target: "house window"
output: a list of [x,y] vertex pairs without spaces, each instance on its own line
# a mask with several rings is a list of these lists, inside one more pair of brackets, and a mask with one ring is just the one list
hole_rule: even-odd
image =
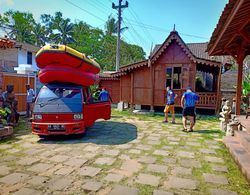
[[32,66],[32,52],[29,52],[28,50],[27,55],[27,64],[31,64]]
[[181,89],[181,72],[182,68],[180,67],[172,67],[170,68],[166,68],[166,87],[169,86],[173,89]]

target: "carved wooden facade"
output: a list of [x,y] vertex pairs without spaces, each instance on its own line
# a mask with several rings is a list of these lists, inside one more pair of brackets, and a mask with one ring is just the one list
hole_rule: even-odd
[[[170,86],[178,96],[176,100],[176,105],[180,107],[180,97],[188,86],[195,90],[196,88],[196,81],[197,71],[209,73],[213,76],[213,86],[210,92],[197,92],[200,96],[200,100],[197,106],[200,108],[204,108],[216,110],[219,105],[220,93],[220,86],[219,82],[221,73],[221,62],[210,57],[206,54],[204,45],[202,45],[204,51],[200,51],[201,44],[195,45],[185,44],[176,31],[173,30],[162,45],[158,46],[149,58],[149,59],[125,66],[121,67],[118,72],[112,74],[107,77],[101,77],[100,86],[109,89],[113,98],[119,101],[127,102],[132,105],[146,105],[154,109],[155,106],[164,106],[165,102],[166,86]],[[115,86],[118,93],[114,94],[112,93],[113,89],[108,88],[110,86],[109,82],[117,82],[119,80],[120,84]],[[203,56],[198,56],[202,53],[203,52]],[[119,85],[119,91],[117,89]]]

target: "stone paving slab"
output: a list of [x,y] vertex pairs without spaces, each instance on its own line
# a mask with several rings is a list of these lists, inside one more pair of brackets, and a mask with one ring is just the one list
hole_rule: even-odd
[[193,167],[201,168],[201,163],[199,161],[191,159],[181,159],[180,161],[180,165],[184,167],[194,168]]
[[32,171],[38,173],[42,173],[46,171],[50,168],[54,166],[53,164],[41,163],[37,163],[39,164],[36,164],[27,169],[28,171]]
[[51,158],[49,158],[50,161],[57,162],[63,162],[70,158],[69,156],[63,155],[56,155]]
[[3,175],[1,176],[5,175],[9,174],[9,173],[11,169],[11,168],[5,165],[1,165],[3,166],[0,166],[0,176]]
[[226,177],[222,175],[213,174],[203,173],[203,177],[205,181],[205,182],[209,183],[220,184],[228,184],[228,181]]
[[7,175],[4,177],[0,178],[0,183],[3,183],[11,185],[15,184],[19,182],[21,182],[25,180],[29,177],[29,175],[22,173],[14,173]]
[[48,177],[40,176],[33,176],[28,182],[29,184],[37,186],[41,186],[44,185],[48,182],[49,178]]
[[80,167],[84,165],[88,160],[87,159],[77,158],[72,158],[67,161],[63,162],[63,164],[68,165],[74,167]]
[[94,163],[94,164],[103,165],[112,165],[115,161],[115,159],[114,158],[104,157],[100,157],[102,158],[97,158]]
[[103,152],[104,155],[115,156],[119,155],[120,151],[121,150],[107,150]]
[[48,184],[49,189],[54,191],[57,190],[62,190],[67,187],[70,186],[73,181],[72,179],[62,178],[58,179],[55,179],[50,181]]
[[103,184],[100,182],[93,181],[89,181],[85,183],[82,187],[82,189],[89,191],[94,191],[95,192],[99,190],[102,186]]
[[174,175],[191,175],[192,173],[192,168],[179,167],[177,166],[173,168],[172,173]]
[[215,163],[224,163],[224,160],[221,158],[210,156],[205,156],[205,161]]
[[160,181],[160,177],[158,176],[156,176],[148,174],[141,174],[143,173],[139,174],[140,175],[136,176],[135,182],[137,183],[149,185],[158,187],[156,186],[158,186]]
[[74,171],[75,169],[76,168],[68,167],[62,167],[62,168],[56,171],[55,174],[58,175],[68,175]]
[[152,153],[155,155],[165,156],[169,156],[170,154],[170,152],[163,150],[156,150]]
[[135,160],[126,160],[126,162],[125,160],[121,166],[121,170],[123,170],[134,173],[139,171],[142,167],[140,163],[139,163]]
[[138,162],[149,164],[155,163],[156,159],[156,158],[149,156],[141,156],[138,160]]
[[177,160],[176,158],[166,157],[168,158],[164,158],[164,162],[167,164],[175,164]]
[[216,171],[221,172],[223,172],[227,173],[228,171],[227,167],[226,166],[212,165],[211,164],[212,170],[218,172]]
[[17,164],[22,165],[31,165],[41,160],[39,159],[33,158],[27,157],[22,159],[18,161],[17,160]]
[[154,190],[153,195],[174,195],[174,193],[172,192],[168,192],[160,190]]
[[194,158],[194,154],[195,156],[194,152],[180,151],[177,152],[177,157],[190,158]]
[[197,182],[198,184],[198,182],[194,180],[181,178],[172,176],[170,176],[168,181],[164,182],[164,187],[168,189],[171,188],[177,189],[181,189],[196,190],[198,187]]
[[27,188],[23,188],[19,190],[16,192],[12,194],[14,195],[40,195],[44,194],[40,191],[32,189]]
[[85,167],[80,168],[77,173],[80,175],[86,176],[93,177],[98,174],[101,170],[100,168],[97,168],[89,166],[83,166]]
[[168,169],[168,167],[163,165],[154,164],[150,164],[147,166],[147,170],[153,172],[161,173],[166,174],[166,173]]
[[139,190],[133,187],[131,187],[116,185],[118,186],[115,186],[109,194],[110,195],[137,195],[139,192]]
[[106,181],[113,182],[119,182],[125,177],[123,175],[110,173],[104,178]]
[[237,193],[232,191],[217,189],[212,189],[210,190],[211,194],[212,195],[237,195]]

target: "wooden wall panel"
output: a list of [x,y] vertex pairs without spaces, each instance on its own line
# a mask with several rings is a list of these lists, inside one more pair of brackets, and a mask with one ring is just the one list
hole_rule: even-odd
[[127,102],[129,103],[131,99],[131,76],[129,73],[128,75],[122,76],[120,82],[121,80],[121,101]]
[[[26,110],[26,85],[28,82],[28,76],[24,75],[12,74],[7,73],[3,73],[3,79],[2,88],[5,92],[7,84],[8,85],[14,85],[14,91],[16,98],[18,102],[18,112],[25,112]],[[33,77],[29,77],[29,82],[32,89],[35,89],[35,78]]]
[[159,58],[157,61],[157,63],[187,63],[191,63],[191,61],[187,55],[185,53],[181,47],[177,43],[174,39],[173,41],[165,51]]
[[150,100],[151,96],[151,89],[149,88],[134,88],[134,104],[145,105],[150,105],[151,101],[150,103],[151,98]]
[[104,87],[107,89],[110,94],[111,97],[113,101],[113,103],[118,103],[120,98],[120,80],[101,80],[99,84],[101,88]]

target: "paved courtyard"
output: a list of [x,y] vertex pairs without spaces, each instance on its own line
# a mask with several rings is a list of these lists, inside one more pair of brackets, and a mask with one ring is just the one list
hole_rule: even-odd
[[0,194],[30,195],[43,194],[99,194],[124,195],[147,194],[162,195],[185,194],[201,194],[224,195],[250,194],[250,186],[240,172],[221,141],[221,134],[219,130],[218,121],[210,118],[197,119],[197,125],[194,133],[186,133],[181,131],[180,117],[177,124],[167,124],[161,123],[163,117],[136,116],[126,113],[114,112],[112,120],[97,122],[94,127],[90,128],[84,137],[74,137],[69,139],[61,138],[46,140],[41,139],[37,136],[31,134],[29,128],[24,121],[16,131],[15,137],[0,142]]

